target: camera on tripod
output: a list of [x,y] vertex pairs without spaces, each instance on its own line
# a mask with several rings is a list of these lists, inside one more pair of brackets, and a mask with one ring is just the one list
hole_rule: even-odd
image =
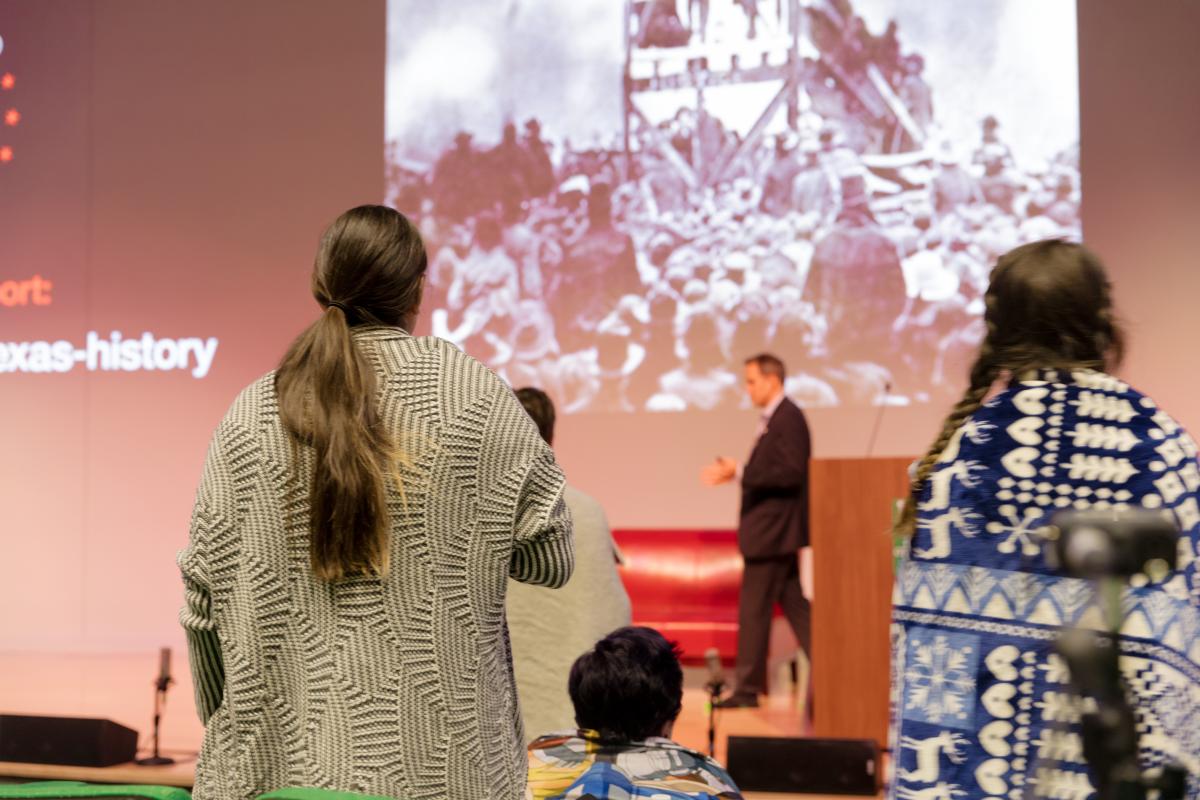
[[1081,718],[1084,756],[1095,780],[1098,800],[1139,800],[1155,789],[1162,800],[1184,797],[1186,772],[1177,766],[1168,766],[1154,773],[1143,772],[1138,760],[1139,741],[1135,716],[1119,666],[1120,650],[1118,636],[1124,621],[1123,592],[1134,576],[1144,576],[1151,581],[1163,581],[1177,566],[1179,530],[1170,516],[1147,509],[1058,512],[1045,534],[1047,562],[1067,576],[1094,580],[1107,634],[1079,627],[1063,631],[1056,646],[1070,670],[1072,685],[1089,704]]

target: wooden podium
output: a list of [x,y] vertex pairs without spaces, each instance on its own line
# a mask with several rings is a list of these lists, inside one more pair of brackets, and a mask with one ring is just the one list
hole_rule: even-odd
[[892,509],[896,500],[906,497],[909,487],[907,471],[911,458],[876,458],[868,459],[814,459],[810,464],[810,531],[813,561],[813,659],[814,735],[820,737],[874,739],[886,747],[889,709],[890,647],[889,631],[893,575]]

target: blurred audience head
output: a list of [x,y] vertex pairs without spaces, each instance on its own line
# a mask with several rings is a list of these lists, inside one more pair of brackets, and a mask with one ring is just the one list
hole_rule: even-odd
[[517,398],[536,425],[543,439],[549,444],[553,444],[556,413],[554,405],[548,394],[540,389],[533,387],[524,387],[515,392]]

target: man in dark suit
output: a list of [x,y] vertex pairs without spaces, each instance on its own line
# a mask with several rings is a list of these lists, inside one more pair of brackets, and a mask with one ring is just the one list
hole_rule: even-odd
[[701,477],[709,486],[740,480],[742,495],[738,538],[745,565],[739,601],[739,632],[734,693],[719,703],[719,707],[757,707],[759,694],[766,691],[766,667],[772,610],[778,602],[807,655],[810,651],[810,604],[802,591],[797,551],[808,545],[808,465],[812,443],[803,411],[784,394],[785,365],[779,358],[762,353],[745,361],[745,388],[753,404],[762,411],[758,438],[745,465],[723,456],[704,469]]

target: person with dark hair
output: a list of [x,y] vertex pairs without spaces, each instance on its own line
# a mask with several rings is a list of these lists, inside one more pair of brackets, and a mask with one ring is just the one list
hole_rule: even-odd
[[923,74],[925,65],[923,56],[914,53],[902,58],[902,76],[896,92],[920,130],[925,131],[934,122],[932,91]]
[[1175,761],[1190,770],[1188,797],[1196,797],[1200,764],[1200,595],[1195,554],[1200,546],[1200,470],[1194,440],[1153,401],[1111,374],[1124,353],[1124,336],[1116,320],[1109,281],[1099,260],[1081,245],[1049,239],[1018,247],[998,257],[985,296],[985,335],[969,371],[968,387],[916,468],[897,532],[908,546],[898,577],[893,643],[895,775],[889,797],[1010,797],[1035,787],[1038,797],[1091,797],[1097,782],[1085,761],[1081,715],[1085,702],[1074,693],[1065,663],[1054,647],[1059,628],[1102,626],[1088,582],[1063,576],[1045,559],[1043,534],[1058,510],[1150,508],[1159,510],[1182,528],[1180,571],[1133,587],[1120,598],[1128,622],[1117,639],[1124,682],[1135,708],[1144,767]]
[[524,740],[509,654],[504,605],[508,578],[550,587],[563,586],[573,570],[571,519],[563,498],[565,480],[552,451],[506,385],[485,367],[442,339],[410,336],[420,305],[427,260],[420,234],[402,214],[380,205],[348,210],[330,225],[321,241],[310,281],[321,315],[294,340],[277,369],[252,383],[235,400],[212,439],[194,508],[189,544],[179,557],[186,597],[180,620],[187,634],[198,712],[206,727],[193,794],[199,800],[239,800],[287,785],[316,786],[395,797],[518,798],[524,793]]
[[792,207],[810,220],[814,229],[822,227],[837,208],[836,192],[827,171],[819,161],[820,146],[818,142],[810,139],[804,141],[800,147],[802,157],[799,171],[794,176],[791,187],[791,199]]
[[637,46],[645,48],[672,48],[687,45],[692,33],[683,24],[678,15],[675,0],[639,0],[631,7],[639,22],[639,33],[637,39]]
[[982,135],[980,144],[975,151],[973,162],[979,165],[983,165],[990,160],[999,160],[1002,169],[1006,170],[1014,166],[1014,162],[1011,150],[1007,144],[1002,140],[997,132],[1001,124],[994,115],[988,114],[981,122]]
[[527,152],[518,137],[515,124],[508,122],[503,126],[501,141],[486,153],[483,159],[484,167],[482,179],[471,189],[491,198],[490,208],[494,202],[502,207],[517,205],[534,194],[526,184],[525,167]]
[[718,322],[713,312],[701,304],[701,309],[689,315],[684,324],[682,339],[687,355],[684,363],[659,377],[660,392],[649,400],[651,409],[685,409],[694,408],[708,411],[735,406],[738,400],[737,375],[728,368]]
[[[567,584],[556,590],[510,582],[507,601],[507,613],[511,640],[513,665],[527,739],[554,731],[569,729],[573,723],[566,690],[569,671],[574,660],[608,632],[631,623],[631,605],[617,569],[619,557],[604,510],[598,501],[568,484],[564,490],[564,499],[573,521],[575,550],[575,570]],[[553,446],[556,416],[554,403],[544,391],[531,387],[517,389],[516,396],[548,444]]]
[[611,632],[575,661],[570,671],[568,687],[578,729],[541,737],[529,746],[529,797],[538,800],[563,798],[658,797],[733,800],[742,796],[730,777],[717,762],[669,739],[682,706],[682,672],[676,647],[653,628],[627,627]]
[[638,271],[634,243],[630,236],[613,224],[612,189],[608,183],[596,182],[590,186],[587,202],[587,226],[571,245],[558,272],[556,285],[550,305],[557,313],[557,337],[565,352],[573,352],[592,345],[596,327],[625,295],[642,294],[642,282]]
[[762,194],[760,202],[760,210],[775,217],[781,217],[793,210],[792,197],[793,182],[803,167],[796,156],[794,147],[790,147],[787,137],[780,135],[775,138],[774,151],[774,159],[768,168],[763,180]]
[[447,304],[452,309],[461,311],[461,318],[455,327],[445,332],[446,336],[465,350],[478,353],[505,349],[507,342],[499,342],[493,330],[515,315],[521,294],[520,267],[504,247],[503,228],[495,213],[484,213],[475,218],[473,242],[471,248],[464,257],[453,262],[454,276],[447,293]]
[[646,355],[642,363],[630,378],[627,395],[635,409],[643,410],[647,402],[658,390],[660,376],[674,368],[677,363],[675,348],[675,320],[678,308],[678,297],[669,289],[657,289],[648,296],[648,321],[645,326],[641,342]]
[[952,143],[945,140],[938,149],[937,169],[929,185],[930,200],[934,211],[939,218],[944,218],[954,213],[963,205],[983,202],[983,196],[976,178],[963,167]]
[[826,340],[834,360],[890,363],[894,354],[893,326],[906,308],[907,292],[900,257],[895,244],[878,224],[870,207],[863,176],[857,174],[842,178],[842,207],[830,232],[816,242],[803,295],[825,317],[827,325]]
[[431,191],[437,216],[459,223],[482,209],[479,193],[474,188],[478,184],[482,169],[483,156],[472,144],[472,134],[461,130],[454,138],[454,147],[446,150],[439,158],[432,171]]
[[554,403],[547,393],[540,389],[533,387],[525,387],[515,391],[515,395],[538,429],[540,435],[547,444],[553,446],[557,417]]
[[759,694],[766,691],[766,667],[772,609],[778,602],[807,656],[811,651],[810,604],[801,587],[798,557],[800,549],[808,546],[808,465],[812,445],[804,412],[783,392],[786,372],[783,362],[773,354],[761,353],[745,360],[745,389],[753,405],[762,410],[757,439],[746,464],[721,456],[702,471],[702,480],[710,487],[739,480],[742,491],[738,540],[744,563],[739,606],[738,645],[734,693],[720,702],[720,707],[757,707]]
[[525,154],[523,161],[524,179],[532,197],[542,197],[553,191],[555,183],[555,169],[549,153],[548,143],[541,138],[541,125],[538,119],[531,118],[525,122],[525,136],[521,143]]

